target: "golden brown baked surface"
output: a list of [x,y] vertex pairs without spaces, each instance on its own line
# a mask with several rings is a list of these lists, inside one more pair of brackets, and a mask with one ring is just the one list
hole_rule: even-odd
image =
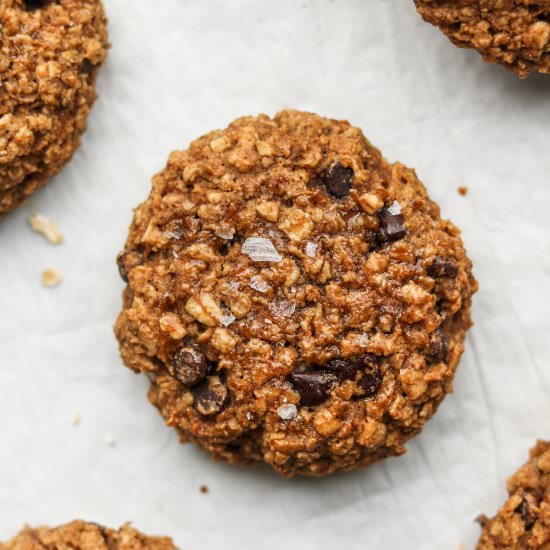
[[550,550],[550,442],[539,441],[531,452],[529,461],[515,474],[508,481],[507,485],[509,498],[493,519],[482,516],[479,520],[483,528],[482,534],[476,550]]
[[149,398],[184,441],[197,442],[217,458],[240,463],[266,461],[283,475],[322,475],[369,464],[384,457],[405,453],[403,444],[422,429],[450,388],[470,322],[471,297],[477,287],[456,226],[440,218],[438,206],[432,202],[414,172],[399,164],[388,164],[357,128],[346,123],[296,111],[282,111],[273,120],[266,116],[239,118],[226,129],[213,132],[193,142],[189,150],[172,153],[164,170],[154,178],[150,197],[136,209],[127,242],[118,262],[122,277],[128,281],[123,308],[115,327],[123,360],[128,367],[147,374],[151,382]]
[[177,550],[170,538],[161,537],[149,537],[136,530],[127,524],[117,530],[103,527],[94,523],[89,523],[79,520],[56,528],[41,527],[34,529],[27,526],[13,539],[5,543],[0,543],[0,550],[140,550]]
[[530,72],[550,73],[550,2],[546,0],[415,0],[417,10],[426,21],[439,27],[451,40],[456,46],[476,49],[486,61],[498,63],[515,72],[522,77],[528,76]]
[[50,177],[56,174],[70,158],[80,142],[80,137],[86,126],[86,118],[96,97],[94,86],[97,70],[106,57],[107,40],[106,19],[100,0],[0,0],[0,216],[18,205],[32,193],[45,184]]

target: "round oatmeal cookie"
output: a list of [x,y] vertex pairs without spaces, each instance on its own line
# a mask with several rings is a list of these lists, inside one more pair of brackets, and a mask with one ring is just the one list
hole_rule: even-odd
[[438,27],[456,46],[476,49],[486,61],[498,63],[515,72],[522,78],[527,77],[531,72],[550,73],[550,2],[546,0],[414,0],[419,13],[426,21]]
[[515,474],[508,481],[507,486],[509,498],[494,518],[489,519],[482,515],[478,520],[483,528],[481,537],[477,546],[477,550],[550,550],[550,442],[538,441],[536,445],[530,452],[530,460]]
[[70,158],[79,144],[81,135],[85,129],[87,116],[96,97],[94,86],[97,70],[106,57],[107,39],[105,14],[100,0],[0,0],[0,216],[18,205],[55,175]]
[[150,197],[136,209],[125,249],[118,257],[121,276],[128,284],[115,330],[126,366],[147,374],[151,382],[149,398],[184,441],[193,441],[227,462],[266,462],[286,477],[298,474],[321,476],[342,469],[352,469],[404,451],[403,443],[419,432],[450,388],[470,319],[471,297],[477,286],[457,228],[441,216],[413,171],[399,164],[388,164],[356,127],[299,111],[283,111],[272,119],[266,116],[240,118],[227,127],[196,140],[187,151],[172,152],[165,170],[155,177]]
[[55,528],[42,527],[35,529],[26,527],[13,539],[5,543],[0,543],[0,550],[64,550],[68,549],[75,550],[177,550],[170,538],[158,537],[149,537],[136,530],[127,524],[117,530],[106,528],[94,523],[88,523],[81,520],[77,520],[63,526]]

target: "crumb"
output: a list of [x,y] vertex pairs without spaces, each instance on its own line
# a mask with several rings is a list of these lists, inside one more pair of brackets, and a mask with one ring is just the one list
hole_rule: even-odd
[[203,494],[207,494],[209,491],[209,490],[208,486],[204,485],[203,484],[200,488],[200,492]]
[[106,443],[110,446],[112,447],[116,446],[117,442],[116,438],[112,435],[107,435],[105,439]]
[[51,220],[39,214],[32,214],[29,220],[32,229],[37,232],[43,235],[53,244],[59,244],[63,242],[63,235],[55,223]]
[[466,196],[468,192],[468,187],[464,186],[459,186],[457,190],[460,195],[462,196]]
[[60,284],[62,280],[62,276],[59,272],[52,268],[47,268],[42,272],[41,279],[43,286],[48,287],[52,287],[56,286]]
[[81,417],[80,413],[75,413],[72,417],[72,422],[73,426],[77,426],[81,421]]

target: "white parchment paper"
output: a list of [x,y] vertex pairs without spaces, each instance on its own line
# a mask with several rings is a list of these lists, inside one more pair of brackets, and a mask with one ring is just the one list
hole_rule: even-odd
[[[479,530],[473,519],[482,511],[492,515],[505,496],[504,481],[523,461],[536,438],[550,436],[550,77],[536,76],[523,82],[500,68],[483,63],[475,53],[454,48],[438,31],[420,21],[410,0],[105,0],[110,20],[111,52],[97,85],[101,97],[93,111],[83,145],[67,168],[29,203],[0,222],[0,540],[10,537],[24,524],[57,524],[79,517],[115,526],[131,519],[144,532],[171,535],[182,549],[439,549],[473,548]],[[119,309],[122,286],[113,261],[125,238],[132,208],[148,195],[151,175],[163,168],[170,150],[186,148],[190,140],[243,114],[273,113],[284,107],[299,108],[354,122],[390,158],[414,166],[445,214],[460,226],[481,286],[474,308],[476,324],[469,337],[454,389],[421,436],[408,445],[409,453],[360,472],[335,475],[327,479],[282,479],[263,466],[250,469],[212,463],[207,455],[190,446],[182,446],[145,399],[147,382],[121,366],[111,327]],[[28,227],[27,218],[35,210],[56,220],[65,236],[65,243],[55,248]],[[63,284],[52,290],[40,286],[40,272],[50,266],[63,273]],[[470,188],[466,198],[456,192],[464,184]],[[80,425],[72,425],[73,414],[81,414]],[[209,485],[210,494],[200,494],[201,484]]]

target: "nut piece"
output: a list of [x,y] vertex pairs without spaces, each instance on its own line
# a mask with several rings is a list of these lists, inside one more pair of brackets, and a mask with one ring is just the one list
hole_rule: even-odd
[[40,233],[47,238],[48,241],[53,244],[59,244],[63,242],[64,238],[61,232],[53,221],[39,214],[32,214],[29,220],[32,229],[36,232]]
[[275,223],[278,219],[280,207],[280,203],[273,201],[259,201],[256,206],[256,209],[260,216],[267,220]]
[[284,213],[283,218],[279,223],[278,226],[292,241],[300,241],[306,239],[310,234],[313,229],[314,224],[309,215],[305,212],[297,208],[291,208]]
[[384,206],[383,200],[374,193],[365,193],[358,198],[358,201],[363,210],[369,214],[374,214]]
[[190,315],[203,324],[210,327],[218,326],[223,315],[223,313],[219,306],[214,300],[210,294],[206,293],[200,293],[199,295],[189,298],[185,306],[185,309]]

